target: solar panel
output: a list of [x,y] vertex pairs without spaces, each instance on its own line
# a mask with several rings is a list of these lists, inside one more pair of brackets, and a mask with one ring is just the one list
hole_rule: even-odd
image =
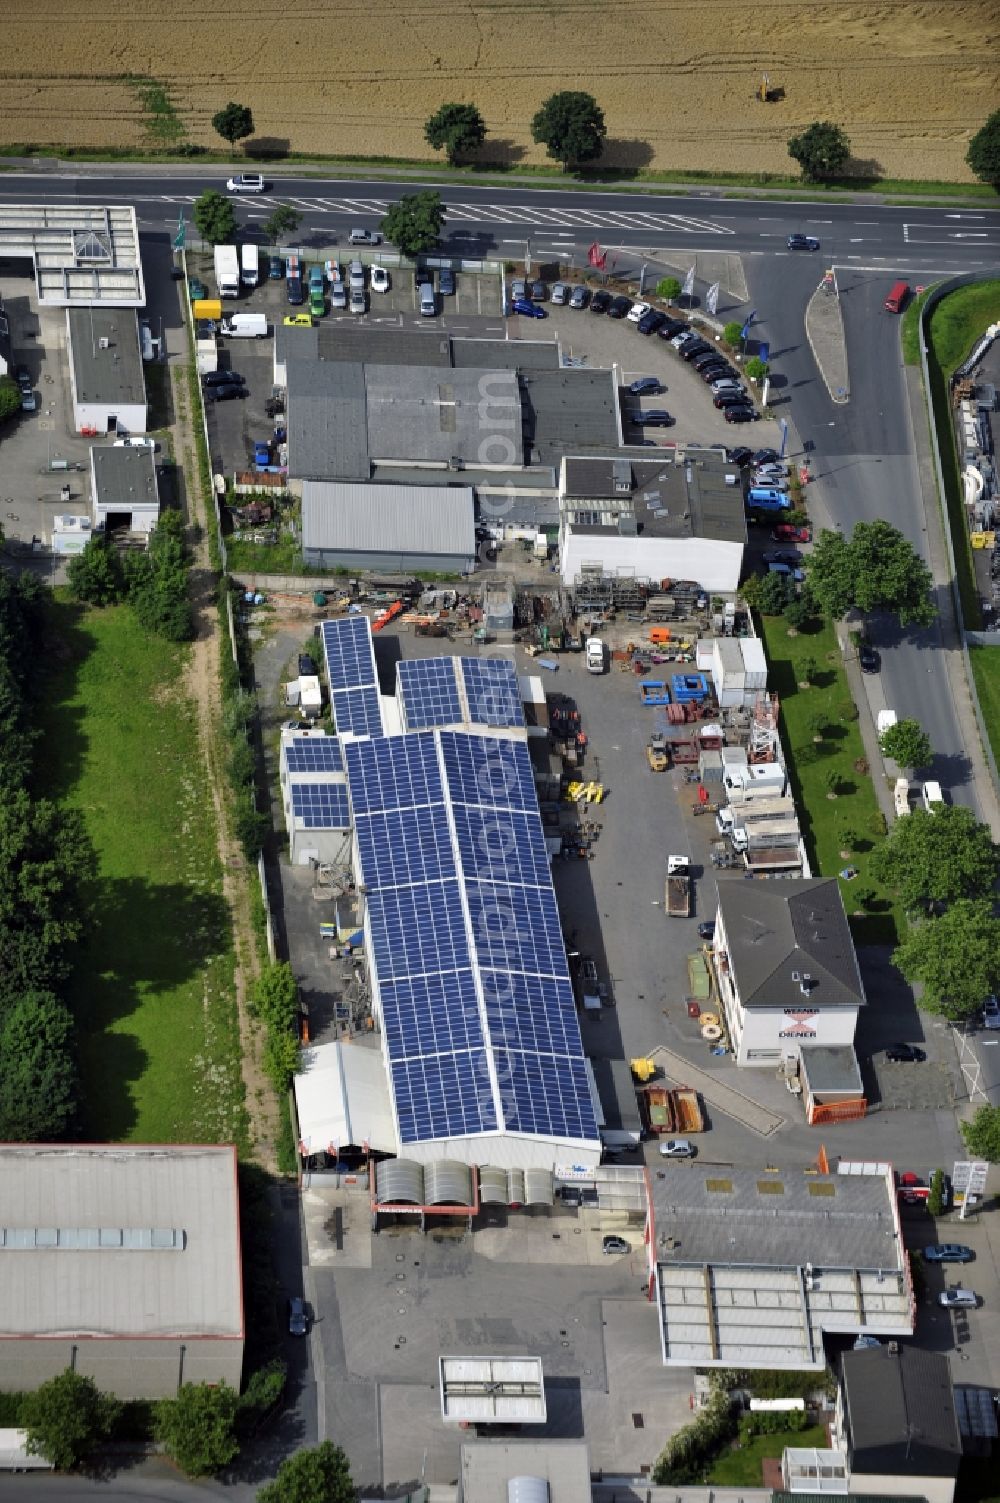
[[541,975],[558,976],[566,971],[565,949],[555,897],[552,890],[471,881],[466,886],[471,924],[479,955],[484,966]]
[[373,646],[369,620],[361,614],[322,623],[322,634],[330,691],[376,684],[378,679],[375,670]]
[[440,738],[446,774],[452,797],[455,801],[497,809],[504,808],[537,812],[537,798],[528,751],[524,743],[456,732],[440,732]]
[[579,1027],[573,990],[568,977],[548,978],[485,969],[481,974],[487,1024],[493,1044],[519,1051],[575,1055],[579,1048]]
[[[418,975],[435,975],[467,969],[471,963],[470,949],[458,881],[453,880],[422,887],[384,888],[368,894],[367,909],[371,935],[371,954],[380,979]],[[430,1033],[423,1043],[426,1052],[437,1052]]]
[[494,1054],[505,1123],[510,1130],[556,1137],[593,1138],[597,1137],[597,1123],[583,1058],[563,1058],[501,1050],[496,1050]]
[[460,658],[470,722],[499,727],[523,727],[525,722],[515,665],[511,660],[500,658]]
[[547,888],[551,883],[549,858],[544,844],[544,832],[539,814],[492,809],[477,805],[454,804],[454,821],[462,867],[467,876],[498,882],[507,882]]
[[291,789],[292,812],[295,817],[300,819],[306,829],[347,829],[350,825],[350,820],[347,789],[345,783],[294,784]]
[[455,658],[439,658],[402,661],[397,664],[398,693],[402,701],[406,725],[409,730],[459,723],[464,719],[456,681]]
[[356,816],[356,830],[362,875],[366,885],[401,886],[426,883],[456,876],[457,869],[447,822],[442,816],[443,807],[426,806],[419,808],[398,809]]
[[344,747],[353,808],[356,814],[444,802],[444,792],[433,735],[422,735],[385,738],[377,742],[351,743]]
[[350,732],[360,736],[382,736],[383,730],[378,692],[377,688],[370,686],[338,691],[331,694],[331,707],[335,726],[338,733]]
[[449,975],[428,977],[412,977],[384,983],[380,994],[383,1013],[383,1025],[390,1059],[416,1057],[426,1054],[429,1032],[443,1054],[483,1046],[484,1041],[474,975],[470,967]]
[[470,1053],[402,1061],[391,1064],[393,1091],[402,1143],[478,1133],[496,1129],[497,1119],[485,1050]]
[[343,772],[343,759],[340,744],[337,738],[332,736],[300,736],[285,744],[284,750],[287,770],[292,773]]

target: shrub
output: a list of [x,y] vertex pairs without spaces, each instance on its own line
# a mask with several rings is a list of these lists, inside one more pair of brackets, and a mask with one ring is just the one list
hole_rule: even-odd
[[940,1217],[945,1210],[944,1199],[944,1172],[939,1168],[934,1171],[930,1181],[927,1208],[930,1215],[934,1217]]
[[728,1393],[717,1389],[711,1396],[708,1403],[691,1422],[675,1434],[664,1447],[653,1467],[653,1481],[658,1485],[670,1484],[675,1485],[700,1481],[706,1466],[723,1444],[733,1435],[735,1428],[734,1410]]

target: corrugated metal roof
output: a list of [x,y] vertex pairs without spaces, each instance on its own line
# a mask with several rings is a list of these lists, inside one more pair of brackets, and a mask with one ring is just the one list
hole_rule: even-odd
[[184,1231],[184,1249],[166,1254],[160,1250],[101,1246],[0,1249],[0,1337],[61,1335],[132,1336],[241,1336],[243,1328],[235,1149],[223,1146],[174,1147],[111,1145],[11,1145],[0,1147],[0,1198],[5,1226],[12,1228],[174,1228]]
[[302,490],[303,548],[350,552],[437,554],[472,558],[475,554],[475,533],[473,491],[467,487],[361,484],[307,481]]
[[307,480],[365,480],[370,472],[364,367],[358,364],[321,362],[289,358],[287,363],[289,475],[293,478]]

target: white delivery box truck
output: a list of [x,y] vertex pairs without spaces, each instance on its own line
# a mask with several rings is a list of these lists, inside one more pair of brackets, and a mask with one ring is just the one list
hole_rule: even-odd
[[259,279],[259,253],[257,244],[245,243],[240,248],[241,278],[244,285],[250,288],[257,287]]
[[604,643],[600,638],[590,637],[586,645],[586,664],[588,672],[595,674],[603,674],[605,667],[605,648]]
[[221,322],[220,331],[224,336],[235,338],[262,338],[268,335],[268,324],[266,315],[262,313],[236,313]]
[[196,342],[196,359],[197,369],[200,376],[218,371],[218,349],[215,335],[204,338],[199,338]]
[[236,245],[217,245],[214,249],[214,265],[219,299],[238,296],[240,288],[240,275],[238,251]]

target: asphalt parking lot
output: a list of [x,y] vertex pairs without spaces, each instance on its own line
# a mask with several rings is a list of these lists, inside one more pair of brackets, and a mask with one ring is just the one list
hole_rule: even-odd
[[637,399],[625,395],[626,407],[666,408],[675,420],[674,427],[644,430],[626,427],[625,440],[652,437],[657,444],[698,443],[748,444],[752,447],[780,447],[781,433],[775,420],[765,418],[742,426],[726,423],[722,413],[714,408],[708,387],[665,340],[638,334],[635,323],[594,315],[588,310],[576,310],[546,302],[547,321],[515,315],[508,319],[511,338],[532,339],[558,337],[564,358],[596,368],[618,368],[623,387],[642,376],[656,376],[667,389],[663,394]]

